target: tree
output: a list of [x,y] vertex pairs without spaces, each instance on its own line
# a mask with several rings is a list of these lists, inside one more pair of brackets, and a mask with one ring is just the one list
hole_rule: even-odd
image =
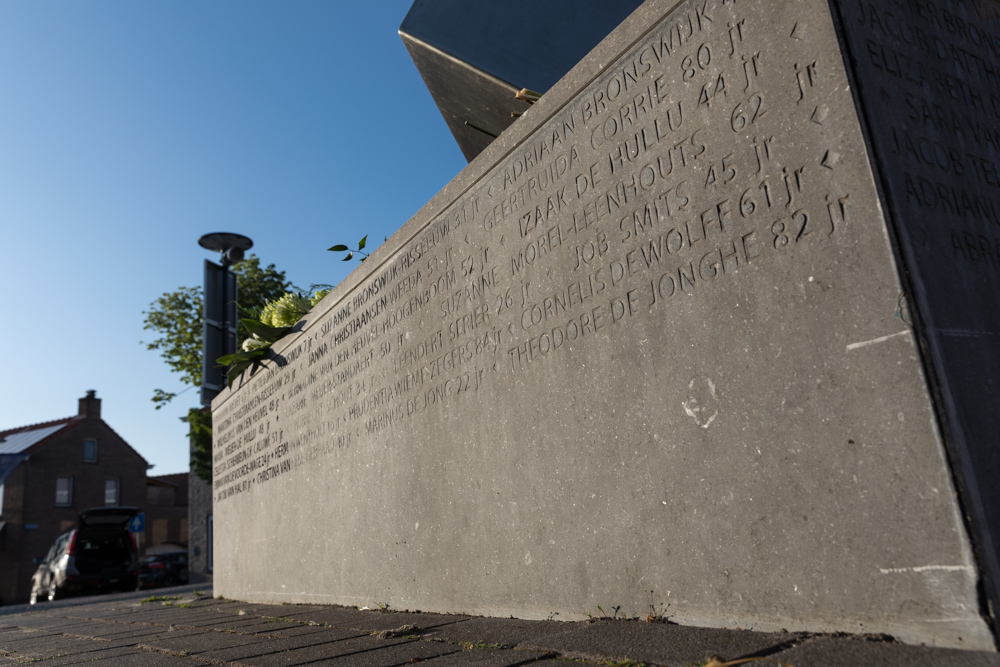
[[188,413],[187,420],[189,426],[192,445],[191,462],[191,469],[204,481],[211,484],[213,476],[212,443],[212,412],[206,408],[191,408]]
[[[180,374],[182,383],[195,388],[200,387],[202,382],[203,332],[203,288],[182,287],[175,291],[163,294],[150,305],[149,311],[145,311],[144,328],[159,334],[152,342],[144,343],[151,350],[158,350],[172,371]],[[276,270],[273,264],[261,269],[259,259],[253,254],[232,267],[237,277],[239,309],[242,315],[254,316],[260,313],[266,303],[282,296],[291,285],[285,278],[285,272]],[[204,481],[212,483],[212,430],[211,411],[191,407],[187,417],[193,446],[191,460],[192,470]],[[153,402],[158,410],[181,392],[169,392],[158,388],[154,390]],[[238,332],[238,345],[251,334],[241,328]]]
[[[144,329],[158,333],[156,338],[145,344],[149,350],[157,350],[173,372],[180,374],[180,382],[191,387],[200,387],[202,382],[203,318],[203,288],[182,287],[173,292],[165,293],[150,304],[150,309],[144,312]],[[252,316],[262,310],[266,302],[281,297],[292,284],[285,277],[285,271],[277,271],[273,263],[261,269],[259,258],[252,254],[232,267],[237,277],[239,309],[242,315]],[[181,392],[169,392],[158,388],[154,390],[153,402],[158,410]],[[250,334],[241,328],[238,332],[238,346]]]

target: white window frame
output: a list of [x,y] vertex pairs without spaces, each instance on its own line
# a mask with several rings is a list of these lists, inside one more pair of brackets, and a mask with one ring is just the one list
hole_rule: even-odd
[[[56,478],[56,482],[55,505],[61,507],[70,507],[73,503],[73,476],[61,476]],[[66,501],[60,501],[60,480],[67,480]]]
[[[105,479],[104,492],[104,506],[119,506],[121,501],[120,494],[120,478],[110,478]],[[113,489],[114,498],[109,502],[109,491]]]

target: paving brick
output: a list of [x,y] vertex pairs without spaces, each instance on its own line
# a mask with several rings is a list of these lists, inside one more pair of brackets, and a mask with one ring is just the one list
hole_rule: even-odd
[[[129,651],[117,652],[108,651],[94,657],[80,656],[80,662],[74,662],[72,658],[66,658],[60,665],[88,664],[95,661],[108,661],[116,667],[196,667],[211,664],[194,658],[184,657],[144,651],[128,652]],[[47,667],[49,662],[42,663]]]
[[88,633],[82,632],[83,628],[75,628],[74,631],[79,634],[88,634],[91,636],[111,641],[116,641],[125,638],[133,638],[147,636],[156,635],[169,630],[163,626],[157,626],[128,623],[106,623],[102,625],[93,626],[92,631]]
[[332,607],[325,607],[313,605],[277,604],[272,604],[237,602],[234,607],[238,610],[242,610],[249,614],[263,617],[282,618],[288,617],[291,613],[305,613],[329,610]]
[[[87,664],[102,661],[110,661],[110,664],[119,664],[124,661],[140,661],[145,665],[145,660],[156,659],[146,652],[133,648],[117,648],[106,649],[74,654],[61,655],[45,659],[41,664],[45,667],[63,667],[68,665]],[[175,662],[170,664],[180,664]],[[138,664],[137,662],[131,664]]]
[[468,643],[503,644],[513,647],[526,642],[541,640],[541,638],[565,633],[580,628],[577,623],[534,621],[515,619],[483,618],[470,618],[459,622],[438,627],[421,634],[425,638],[441,638],[453,643]]
[[91,620],[59,618],[48,618],[44,619],[26,619],[18,626],[24,629],[41,633],[58,633],[66,631],[92,623]]
[[551,650],[567,657],[596,661],[622,661],[627,660],[682,667],[704,660],[708,654],[716,654],[734,659],[787,643],[792,635],[691,627],[658,623],[643,623],[635,621],[609,621],[575,623],[577,629],[523,642],[518,648],[542,651]]
[[[501,650],[489,649],[471,649],[445,655],[426,661],[426,667],[457,667],[467,665],[474,665],[478,667],[513,667],[528,664],[535,665],[537,660],[544,658],[548,654],[536,652],[505,649]],[[569,667],[572,663],[562,661],[562,667]]]
[[796,647],[768,656],[799,667],[1000,667],[1000,654],[954,649],[940,649],[887,642],[867,641],[850,638],[839,638],[822,637],[804,641]]
[[423,641],[399,639],[383,640],[373,636],[365,636],[359,638],[319,644],[309,647],[240,660],[242,664],[263,667],[270,667],[282,665],[297,665],[320,661],[360,667],[387,667],[409,663],[413,659],[425,660],[435,657],[460,651],[458,647],[442,642]]
[[4,639],[0,645],[0,650],[38,658],[47,658],[55,655],[76,653],[91,650],[94,644],[93,640],[57,635],[42,638],[32,637],[26,637],[19,639]]
[[158,650],[195,655],[208,651],[264,642],[268,639],[257,637],[223,632],[207,631],[177,636],[164,635],[153,637],[145,637],[138,641],[138,645]]
[[348,628],[369,632],[377,632],[399,628],[408,625],[424,630],[452,624],[467,620],[467,616],[411,612],[383,612],[363,611],[348,607],[332,607],[308,612],[290,612],[285,617],[297,620],[328,624],[335,627]]
[[257,624],[240,627],[237,631],[241,633],[265,635],[271,637],[291,637],[321,632],[330,629],[322,626],[306,625],[295,623],[290,623],[282,621],[269,621],[257,619]]
[[[262,621],[259,617],[249,616],[227,615],[226,617],[208,620],[190,624],[185,624],[186,627],[195,627],[203,629],[226,630],[238,630],[242,628],[260,624]],[[284,623],[280,621],[275,623]]]
[[199,654],[206,659],[243,662],[247,659],[272,654],[291,652],[341,641],[355,641],[367,637],[354,631],[331,629],[327,628],[321,632],[289,637],[277,638],[267,638],[261,641],[254,641],[252,637],[247,637],[247,644],[214,650]]

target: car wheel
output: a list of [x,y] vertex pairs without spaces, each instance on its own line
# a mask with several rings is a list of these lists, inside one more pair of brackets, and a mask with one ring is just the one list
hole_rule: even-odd
[[50,584],[48,591],[47,598],[50,601],[55,601],[61,597],[61,592],[54,582]]

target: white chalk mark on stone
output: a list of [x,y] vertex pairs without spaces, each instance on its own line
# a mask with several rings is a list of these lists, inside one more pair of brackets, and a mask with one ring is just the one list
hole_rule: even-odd
[[707,429],[718,415],[716,386],[711,379],[703,376],[699,376],[692,379],[689,384],[689,399],[681,403],[687,415],[693,418],[699,426]]
[[897,333],[884,336],[870,340],[856,343],[848,344],[845,348],[849,351],[860,348],[884,342],[890,339],[910,333],[909,329]]

